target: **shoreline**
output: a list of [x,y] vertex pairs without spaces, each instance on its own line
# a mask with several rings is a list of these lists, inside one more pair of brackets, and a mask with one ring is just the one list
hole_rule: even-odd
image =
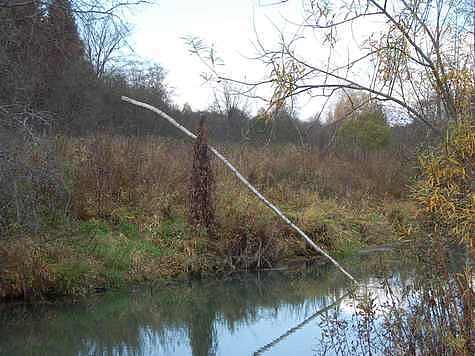
[[[114,287],[110,287],[98,286],[94,287],[85,294],[77,295],[46,295],[36,298],[4,298],[0,299],[0,305],[6,306],[17,305],[53,305],[82,303],[92,298],[100,297],[105,294],[111,292],[125,290],[132,291],[137,288],[141,288],[154,287],[158,285],[163,285],[173,287],[199,280],[221,281],[242,274],[254,274],[272,272],[282,272],[297,273],[314,268],[331,266],[331,262],[321,255],[320,256],[304,257],[282,262],[283,263],[272,268],[250,269],[238,269],[213,273],[183,273],[174,277],[138,282],[131,281],[120,286]],[[365,247],[350,254],[345,256],[343,260],[375,253],[391,252],[403,245],[413,240],[402,240],[389,243]]]

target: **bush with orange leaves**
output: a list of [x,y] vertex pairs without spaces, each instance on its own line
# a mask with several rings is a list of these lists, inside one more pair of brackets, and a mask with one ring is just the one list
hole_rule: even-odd
[[419,215],[434,234],[447,236],[452,240],[466,244],[473,253],[475,243],[475,122],[466,121],[456,124],[448,130],[445,142],[438,152],[423,155],[420,159],[420,163],[422,176],[416,185],[414,191],[414,197],[420,209]]

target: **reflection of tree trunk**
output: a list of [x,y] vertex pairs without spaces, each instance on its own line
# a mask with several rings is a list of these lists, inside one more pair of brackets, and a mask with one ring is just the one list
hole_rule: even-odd
[[206,298],[197,298],[199,301],[191,303],[190,317],[188,321],[188,325],[189,341],[193,356],[211,356],[216,354],[216,350],[217,344],[215,338],[215,334],[214,321],[216,317],[215,306],[207,296]]

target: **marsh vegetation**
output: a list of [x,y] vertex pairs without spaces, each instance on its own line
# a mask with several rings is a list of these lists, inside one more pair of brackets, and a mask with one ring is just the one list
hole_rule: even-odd
[[[304,330],[306,353],[336,354],[471,355],[475,353],[473,263],[475,256],[475,98],[473,1],[384,1],[281,1],[271,5],[289,10],[301,5],[302,23],[274,24],[278,42],[256,36],[255,61],[262,63],[263,79],[236,78],[228,74],[215,46],[193,35],[183,39],[190,55],[205,67],[201,76],[214,92],[207,110],[195,111],[188,104],[177,106],[166,71],[160,64],[142,60],[130,50],[128,11],[154,5],[146,2],[80,0],[0,1],[0,292],[1,330],[0,354],[128,353],[179,352],[200,355],[220,353],[234,334],[244,337],[251,325],[270,332],[242,346],[245,352],[263,353],[281,345],[281,341]],[[280,208],[313,242],[354,272],[361,284],[352,286],[286,224],[237,181],[230,170],[210,155],[209,144],[218,148],[261,193]],[[198,135],[196,143],[185,139],[175,127],[142,109],[120,102],[122,94],[152,104]],[[309,120],[298,113],[303,97],[318,105]],[[58,335],[71,328],[73,315],[79,318],[81,339],[71,333],[59,343]],[[393,247],[390,262],[375,253]],[[320,48],[324,57],[309,55],[308,48]],[[283,321],[278,333],[265,322]],[[335,299],[340,306],[325,309]],[[25,302],[34,303],[35,312]],[[369,256],[357,257],[364,250]]]

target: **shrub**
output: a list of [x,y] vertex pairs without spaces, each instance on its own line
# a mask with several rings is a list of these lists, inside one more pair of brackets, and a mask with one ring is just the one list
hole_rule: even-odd
[[15,138],[0,142],[0,233],[14,226],[36,233],[41,229],[48,225],[54,224],[69,212],[70,197],[65,183],[62,165],[58,159],[56,148],[53,141],[46,139],[31,141]]
[[[475,175],[475,126],[473,122],[468,121],[457,123],[450,127],[444,144],[438,151],[421,156],[421,178],[414,189],[414,196],[420,208],[420,216],[429,232],[436,251],[441,255],[447,250],[447,246],[454,242],[463,244],[471,255],[475,258],[475,195],[474,191]],[[457,322],[457,332],[450,334],[449,342],[445,341],[460,354],[473,354],[475,350],[475,341],[473,337],[473,328],[474,312],[473,305],[475,296],[473,290],[473,270],[467,257],[464,271],[451,277],[447,270],[442,270],[443,263],[439,263],[439,269],[449,287],[441,293],[441,301],[448,300],[457,307],[452,307],[446,303],[443,305]]]
[[47,263],[45,249],[41,247],[30,238],[25,238],[20,241],[13,241],[5,246],[0,246],[0,278],[0,298],[20,298],[27,299],[31,297],[40,297],[51,289],[54,284],[54,276],[50,268]]
[[413,194],[420,208],[420,216],[433,233],[443,235],[447,234],[449,238],[458,242],[465,242],[473,251],[475,238],[475,126],[472,122],[457,123],[449,129],[445,144],[438,151],[424,155],[420,158],[421,172],[421,178],[415,187]]
[[356,118],[347,120],[338,131],[339,141],[338,139],[339,148],[344,150],[355,149],[365,152],[378,151],[388,146],[391,134],[391,130],[386,120],[383,112],[379,110],[367,111],[362,113]]

